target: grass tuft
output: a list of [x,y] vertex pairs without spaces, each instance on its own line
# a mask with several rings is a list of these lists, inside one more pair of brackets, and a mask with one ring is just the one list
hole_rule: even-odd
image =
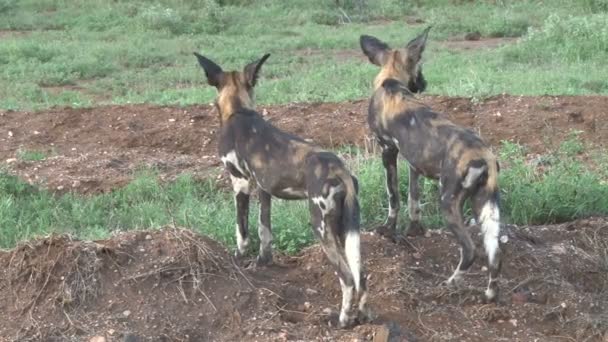
[[[208,235],[230,246],[234,245],[235,218],[232,194],[217,188],[212,178],[201,181],[184,174],[172,183],[161,183],[154,171],[145,169],[138,172],[131,183],[110,193],[86,197],[71,193],[59,196],[36,188],[6,173],[0,173],[0,227],[0,247],[11,247],[20,241],[51,232],[75,234],[82,238],[102,238],[117,230],[155,228],[174,223]],[[608,215],[608,183],[576,159],[575,137],[559,149],[544,159],[543,168],[526,160],[524,150],[521,146],[505,141],[500,152],[503,168],[500,179],[502,198],[502,221],[517,224],[532,224],[564,222],[592,215]],[[343,150],[339,151],[359,179],[363,227],[369,229],[383,222],[387,214],[384,172],[379,156],[355,149]],[[313,242],[307,202],[274,200],[272,218],[275,248],[288,253],[294,253]],[[437,182],[425,180],[423,186],[422,207],[423,223],[430,228],[441,228],[444,220],[439,213]],[[406,206],[408,171],[404,162],[399,163],[400,192],[402,200],[400,222],[402,227],[408,223]],[[255,245],[259,204],[253,200],[250,211],[250,231]]]

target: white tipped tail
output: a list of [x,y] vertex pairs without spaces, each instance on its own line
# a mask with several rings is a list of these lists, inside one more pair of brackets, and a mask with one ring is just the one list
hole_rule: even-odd
[[496,254],[499,248],[500,218],[498,205],[492,201],[488,201],[483,207],[480,214],[481,229],[484,240],[484,246],[488,256],[489,262],[492,266],[495,260]]
[[360,232],[358,231],[352,230],[347,232],[345,240],[345,252],[348,265],[352,273],[353,279],[355,284],[356,292],[360,291],[361,263],[360,240]]

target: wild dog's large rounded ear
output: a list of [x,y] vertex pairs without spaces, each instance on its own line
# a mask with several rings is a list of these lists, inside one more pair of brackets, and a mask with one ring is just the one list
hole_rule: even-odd
[[413,62],[418,63],[421,59],[421,57],[426,45],[426,43],[431,26],[429,26],[418,36],[409,42],[407,45],[408,58],[410,58]]
[[256,86],[259,70],[260,70],[263,63],[267,60],[270,55],[271,54],[265,54],[262,58],[258,60],[247,65],[244,69],[244,73],[249,86],[252,87]]
[[220,86],[223,73],[223,69],[215,63],[209,59],[195,52],[193,53],[197,58],[200,65],[204,70],[209,84],[217,88]]
[[387,44],[376,38],[372,36],[366,35],[360,35],[360,44],[361,48],[364,53],[368,58],[370,62],[376,65],[381,66],[385,63],[388,57],[388,53],[390,48]]

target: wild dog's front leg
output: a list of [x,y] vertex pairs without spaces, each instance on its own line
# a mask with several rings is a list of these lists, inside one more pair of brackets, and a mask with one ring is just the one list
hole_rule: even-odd
[[382,158],[386,176],[386,185],[389,202],[389,212],[385,224],[377,229],[377,232],[382,235],[394,239],[396,232],[397,219],[400,206],[397,167],[397,159],[399,151],[396,147],[388,145],[383,145]]
[[260,247],[257,261],[258,265],[263,265],[272,263],[272,248],[271,244],[273,239],[271,228],[271,195],[261,189],[258,191],[259,196],[260,208],[258,229],[258,233],[260,240]]
[[408,212],[410,220],[410,225],[407,231],[407,235],[413,236],[418,235],[424,235],[425,233],[424,229],[420,222],[421,215],[420,204],[420,191],[419,178],[420,174],[411,166],[409,168],[409,178],[408,201]]
[[238,258],[245,254],[249,244],[248,227],[249,204],[250,198],[249,179],[236,177],[231,175],[231,179],[235,196],[236,216],[236,231],[237,249],[235,254]]

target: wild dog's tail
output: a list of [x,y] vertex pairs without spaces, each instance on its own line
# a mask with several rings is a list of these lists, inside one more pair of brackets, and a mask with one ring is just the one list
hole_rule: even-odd
[[344,229],[345,239],[345,245],[344,245],[347,262],[352,274],[356,290],[359,292],[362,287],[362,281],[366,281],[362,277],[361,249],[360,246],[360,211],[357,196],[358,190],[353,176],[347,172],[342,172],[339,176],[345,186],[346,193],[342,211],[343,213],[342,221]]
[[496,159],[489,151],[483,159],[471,161],[466,174],[462,182],[463,187],[467,188],[474,189],[473,201],[476,209],[483,236],[484,248],[488,257],[489,282],[485,295],[488,300],[493,300],[496,298],[498,291],[497,279],[501,268],[501,252],[499,246],[500,224],[499,204],[500,196],[498,182],[499,165]]

